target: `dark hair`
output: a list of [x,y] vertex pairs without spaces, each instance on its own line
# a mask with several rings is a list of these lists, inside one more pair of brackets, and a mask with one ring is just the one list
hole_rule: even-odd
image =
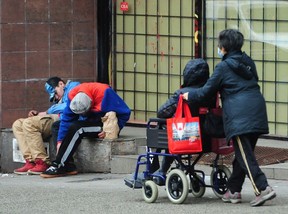
[[61,81],[65,83],[62,79],[56,76],[54,77],[52,77],[47,80],[47,83],[53,87],[54,89],[57,85],[58,87],[58,83]]
[[228,52],[235,50],[241,50],[242,47],[244,42],[244,37],[242,33],[235,29],[228,29],[221,31],[218,38],[218,46],[221,50],[222,47]]

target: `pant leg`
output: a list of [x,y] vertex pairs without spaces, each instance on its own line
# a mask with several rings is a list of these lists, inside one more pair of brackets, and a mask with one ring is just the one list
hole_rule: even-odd
[[12,126],[13,133],[15,137],[17,140],[18,145],[21,152],[25,160],[32,161],[32,156],[28,145],[27,144],[25,137],[25,135],[23,131],[23,123],[25,119],[23,118],[22,118],[15,121]]
[[57,121],[52,124],[52,138],[51,136],[52,141],[50,145],[50,157],[53,161],[56,157],[57,149],[57,141],[58,133],[60,125],[60,120]]
[[233,162],[233,172],[228,182],[228,188],[232,191],[238,191],[241,184],[241,189],[243,184],[245,178],[244,174],[248,176],[251,181],[253,187],[256,195],[257,195],[268,186],[267,178],[260,168],[256,159],[254,152],[255,147],[258,139],[258,135],[252,134],[246,134],[244,135],[236,136],[233,140],[235,152],[235,160],[236,158],[235,166]]
[[48,115],[46,116],[36,116],[30,117],[24,120],[23,125],[23,130],[25,137],[26,144],[28,145],[31,153],[32,157],[33,160],[37,159],[41,159],[46,162],[49,162],[49,157],[45,149],[44,143],[43,142],[43,138],[47,138],[51,136],[51,129],[52,123],[55,121]]
[[[235,153],[235,157],[232,164],[233,170],[231,175],[229,179],[227,185],[227,187],[232,193],[237,192],[241,192],[243,184],[245,180],[246,175],[245,170],[242,169],[240,163],[239,165],[238,159],[242,157],[241,156],[240,151],[238,145],[235,145],[234,147]],[[236,144],[238,143],[233,143]],[[237,157],[239,158],[236,158]]]
[[[163,157],[160,170],[162,173],[166,174],[169,169],[171,166],[174,160],[174,157],[170,156],[163,156]],[[165,153],[169,154],[169,150],[167,149],[166,148]]]
[[54,163],[61,166],[65,166],[65,163],[70,162],[76,150],[80,144],[83,137],[89,137],[98,138],[98,134],[102,131],[98,129],[102,127],[102,122],[79,121],[74,121],[71,125],[68,130],[67,134],[63,140],[55,160]]

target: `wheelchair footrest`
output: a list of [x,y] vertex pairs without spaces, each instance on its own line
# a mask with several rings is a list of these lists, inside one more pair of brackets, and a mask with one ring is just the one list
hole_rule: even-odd
[[137,189],[141,189],[142,187],[142,183],[136,180],[136,181],[132,179],[125,178],[124,180],[125,184],[126,185],[131,188]]

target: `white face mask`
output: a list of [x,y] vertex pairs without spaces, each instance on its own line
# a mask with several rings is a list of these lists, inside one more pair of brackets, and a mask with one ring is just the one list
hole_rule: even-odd
[[220,48],[218,46],[218,56],[221,58],[223,58],[224,54],[222,53]]

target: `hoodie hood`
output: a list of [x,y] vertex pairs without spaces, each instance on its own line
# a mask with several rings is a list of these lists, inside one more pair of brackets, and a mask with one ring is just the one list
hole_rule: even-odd
[[255,65],[250,57],[244,52],[240,52],[240,54],[236,53],[232,53],[225,56],[226,60],[224,59],[223,59],[233,71],[235,73],[239,76],[247,80],[249,80],[253,78],[254,77],[258,82],[258,77]]
[[193,59],[188,62],[185,67],[183,72],[184,82],[182,86],[180,87],[197,86],[202,86],[205,84],[209,77],[209,67],[206,61],[200,58],[196,58],[198,59]]

